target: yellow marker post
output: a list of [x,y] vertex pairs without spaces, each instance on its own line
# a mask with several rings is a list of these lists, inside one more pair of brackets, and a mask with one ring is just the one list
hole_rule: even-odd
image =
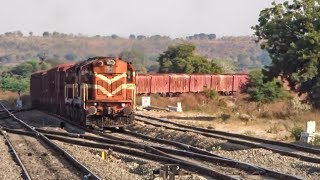
[[106,151],[102,151],[101,153],[101,157],[104,161],[107,157]]

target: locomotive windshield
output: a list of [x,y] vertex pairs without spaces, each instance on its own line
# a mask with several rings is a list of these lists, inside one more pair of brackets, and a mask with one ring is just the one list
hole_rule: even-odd
[[127,72],[127,82],[132,82],[133,80],[133,71],[130,67]]

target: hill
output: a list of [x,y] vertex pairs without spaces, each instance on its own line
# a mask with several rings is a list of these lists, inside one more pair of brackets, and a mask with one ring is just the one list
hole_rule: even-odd
[[218,61],[228,62],[236,65],[239,69],[243,69],[255,67],[261,67],[271,62],[268,54],[261,50],[258,44],[255,43],[253,37],[248,36],[236,37],[232,37],[210,38],[194,36],[195,38],[188,37],[172,39],[166,36],[159,35],[148,37],[142,35],[138,36],[131,35],[129,38],[123,38],[116,35],[108,36],[98,36],[90,37],[78,35],[68,35],[55,32],[51,34],[47,33],[42,36],[24,36],[18,33],[7,33],[0,36],[0,63],[3,65],[43,57],[47,60],[59,60],[72,61],[83,60],[89,57],[96,56],[114,56],[125,55],[133,51],[139,56],[138,60],[144,57],[145,61],[136,63],[143,66],[138,68],[143,71],[150,70],[155,72],[157,64],[156,61],[160,53],[166,50],[168,46],[181,43],[191,43],[196,45],[197,53],[206,56],[210,59]]

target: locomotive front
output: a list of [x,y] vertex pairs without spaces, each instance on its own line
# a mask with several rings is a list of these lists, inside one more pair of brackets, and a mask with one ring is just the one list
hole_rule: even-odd
[[[67,73],[67,77],[70,81],[66,86],[66,96],[69,102],[67,100],[68,107],[72,107],[67,110],[75,121],[80,120],[80,123],[89,126],[110,127],[123,127],[132,124],[134,119],[134,113],[133,113],[135,98],[135,70],[131,63],[126,62],[118,58],[96,57],[79,64],[73,68]],[[69,78],[70,76],[74,78]]]

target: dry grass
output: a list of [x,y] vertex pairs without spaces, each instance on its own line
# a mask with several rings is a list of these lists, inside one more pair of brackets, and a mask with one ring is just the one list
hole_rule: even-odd
[[[289,101],[285,101],[262,105],[257,103],[251,102],[247,100],[247,95],[243,94],[236,94],[232,96],[220,96],[215,99],[209,99],[203,94],[183,94],[178,97],[161,97],[157,95],[151,95],[151,102],[152,106],[167,107],[168,105],[175,106],[177,102],[181,102],[184,113],[180,116],[189,116],[200,114],[206,114],[215,117],[214,119],[209,121],[189,120],[180,120],[178,121],[200,127],[205,127],[213,129],[235,132],[235,133],[250,134],[260,137],[264,137],[281,140],[288,140],[292,142],[293,138],[289,139],[292,130],[297,126],[304,127],[306,122],[310,120],[315,120],[317,124],[317,130],[320,131],[320,112],[316,110],[305,110],[303,111],[294,109]],[[251,117],[248,119],[242,121],[243,117]],[[179,116],[179,113],[174,115]]]
[[[16,92],[4,91],[0,91],[0,99],[6,100],[10,102],[11,103],[15,103],[16,99],[17,99],[18,95]],[[29,93],[25,93],[21,94],[21,99],[24,105],[29,105],[30,103],[30,97]]]

